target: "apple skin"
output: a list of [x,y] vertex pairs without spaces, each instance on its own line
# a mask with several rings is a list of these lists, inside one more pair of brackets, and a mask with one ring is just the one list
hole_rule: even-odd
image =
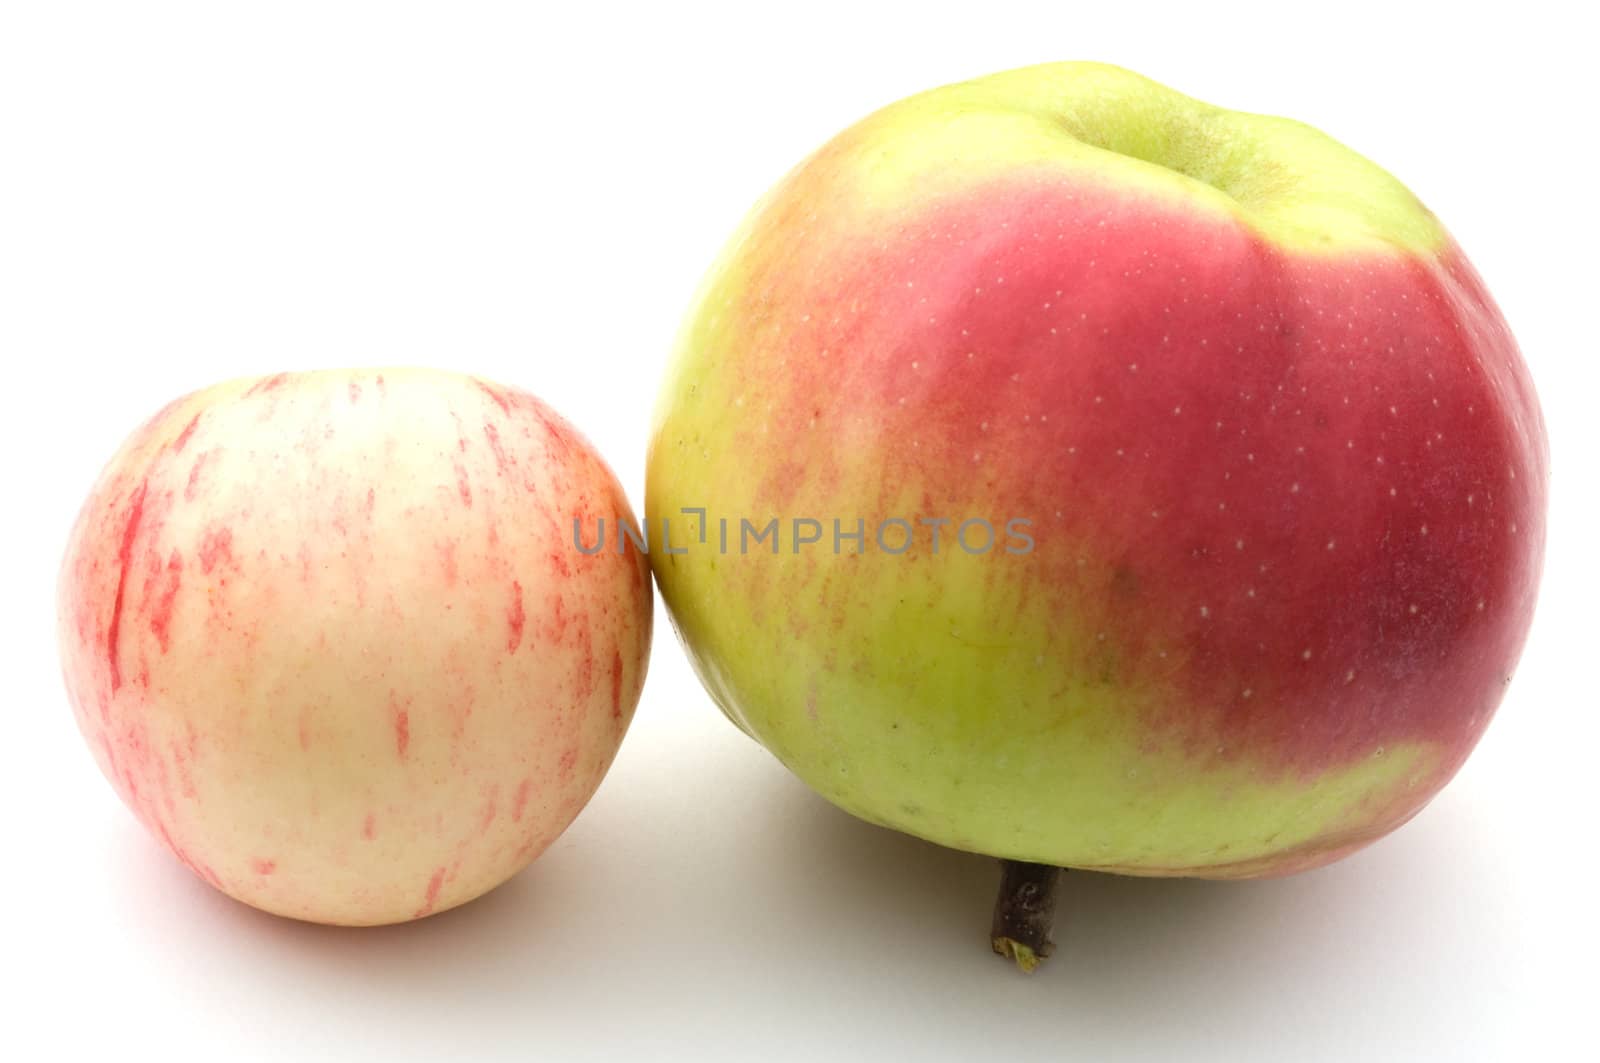
[[575,429],[532,395],[463,375],[414,368],[293,373],[221,384],[176,400],[134,433],[100,477],[72,531],[59,586],[59,627],[64,676],[78,724],[104,774],[143,824],[201,878],[234,898],[269,912],[328,924],[365,925],[406,921],[462,904],[506,880],[544,850],[585,806],[617,752],[645,678],[653,597],[643,557],[607,551],[587,557],[572,548],[571,519],[628,518],[629,506],[613,474]]
[[[1019,861],[1146,875],[1253,877],[1311,869],[1370,843],[1412,817],[1458,770],[1498,706],[1530,626],[1543,552],[1548,457],[1540,408],[1510,331],[1466,258],[1433,216],[1390,175],[1306,125],[1212,108],[1113,66],[1055,63],[936,90],[893,105],[845,132],[790,173],[754,210],[706,282],[679,342],[652,433],[646,508],[653,529],[668,518],[687,554],[652,553],[664,600],[706,686],[723,711],[823,796],[859,817],[945,845]],[[780,550],[718,551],[717,521],[779,516]],[[975,517],[996,526],[996,547],[978,556],[955,547],[956,524]],[[914,547],[900,556],[880,550],[873,531],[887,517],[914,523]],[[794,548],[791,520],[821,519],[823,543]],[[1028,519],[1032,550],[1007,554],[1004,523]],[[832,534],[866,519],[865,550]],[[937,556],[923,519],[950,519]]]

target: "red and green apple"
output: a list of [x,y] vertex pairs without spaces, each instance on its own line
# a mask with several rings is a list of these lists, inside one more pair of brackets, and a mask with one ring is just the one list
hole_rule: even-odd
[[[1117,67],[1069,62],[1023,69],[915,95],[863,120],[804,161],[758,204],[710,274],[682,333],[654,426],[648,466],[647,519],[674,522],[675,553],[652,553],[663,596],[709,692],[724,712],[824,797],[859,817],[945,845],[1012,860],[1011,900],[1049,893],[1038,864],[1143,875],[1243,878],[1313,869],[1387,834],[1418,812],[1460,768],[1500,703],[1530,625],[1544,544],[1547,455],[1539,405],[1512,335],[1471,264],[1437,219],[1392,175],[1304,123],[1212,107]],[[783,541],[723,552],[715,528],[776,518]],[[997,946],[1030,967],[1047,946],[1040,930],[997,931]]]

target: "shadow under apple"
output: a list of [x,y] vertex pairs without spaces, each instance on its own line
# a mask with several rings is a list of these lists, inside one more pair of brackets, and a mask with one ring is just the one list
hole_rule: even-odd
[[329,1000],[417,1046],[454,1029],[450,1050],[519,1044],[591,1010],[596,999],[616,1000],[615,1021],[591,1034],[595,1053],[683,1051],[710,1058],[759,1038],[798,1050],[843,1029],[859,1051],[987,1051],[1008,1032],[1090,1052],[1128,1052],[1138,1045],[1166,1055],[1276,1058],[1284,1037],[1337,1039],[1352,1008],[1403,1045],[1427,1048],[1429,1003],[1444,996],[1494,1006],[1498,964],[1514,951],[1508,924],[1482,909],[1504,901],[1508,871],[1490,859],[1465,804],[1445,800],[1395,837],[1332,867],[1286,879],[1239,882],[1146,879],[1076,872],[1062,876],[1055,955],[1031,977],[990,952],[987,930],[999,874],[997,862],[865,824],[825,803],[757,750],[718,764],[717,787],[739,799],[713,804],[701,785],[670,790],[651,778],[608,793],[546,854],[507,884],[466,906],[410,924],[359,930],[315,926],[258,913],[202,885],[134,829],[118,832],[128,924],[196,1005],[240,1011],[265,994],[299,1002],[306,1016],[322,1016]]
[[[1497,1003],[1498,967],[1513,955],[1515,942],[1493,908],[1506,902],[1509,869],[1494,860],[1466,805],[1446,797],[1401,832],[1333,866],[1286,878],[1243,881],[1144,878],[1072,871],[1061,878],[1053,957],[1029,977],[989,951],[988,928],[999,872],[998,861],[938,846],[859,821],[798,786],[772,787],[772,814],[792,843],[788,866],[799,887],[787,899],[802,912],[795,925],[831,924],[857,962],[886,949],[896,955],[903,977],[922,983],[928,1000],[973,1023],[1034,1028],[1042,1001],[1052,1010],[1051,1025],[1070,1041],[1125,1051],[1134,1042],[1192,1058],[1207,1040],[1220,1052],[1242,1052],[1253,1039],[1270,1059],[1275,1036],[1336,1038],[1350,1014],[1361,1012],[1392,1029],[1396,1047],[1409,1041],[1427,1051],[1429,1000],[1475,998],[1485,1013]],[[1461,926],[1471,926],[1473,941],[1461,942]]]

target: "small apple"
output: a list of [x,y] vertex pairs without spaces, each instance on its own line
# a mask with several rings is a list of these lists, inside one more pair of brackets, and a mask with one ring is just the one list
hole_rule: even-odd
[[[676,521],[679,553],[652,552],[663,595],[706,686],[723,711],[828,800],[873,823],[1009,861],[995,945],[1029,967],[1047,948],[1048,900],[1058,866],[1143,875],[1241,878],[1325,865],[1404,824],[1456,773],[1498,706],[1529,627],[1544,548],[1547,452],[1539,406],[1511,333],[1464,255],[1435,218],[1391,175],[1317,131],[1290,120],[1217,109],[1116,67],[1070,62],[1018,70],[917,95],[870,116],[805,160],[756,207],[711,273],[683,332],[654,427],[648,467],[648,521]],[[719,529],[775,518],[779,536],[721,546]]]
[[104,471],[72,531],[60,584],[60,640],[66,684],[77,721],[103,772],[139,819],[198,876],[234,898],[267,911],[316,922],[367,925],[409,920],[461,904],[502,883],[546,848],[585,806],[615,755],[643,685],[650,637],[651,588],[641,555],[573,550],[571,520],[627,519],[630,508],[613,474],[575,429],[533,396],[468,376],[418,369],[292,373],[221,384],[174,401],[136,432]]

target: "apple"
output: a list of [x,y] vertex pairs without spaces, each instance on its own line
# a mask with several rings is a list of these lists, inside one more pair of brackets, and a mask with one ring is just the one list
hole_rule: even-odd
[[[652,430],[646,510],[651,527],[670,522],[674,552],[651,552],[664,599],[710,693],[724,712],[820,794],[858,817],[945,845],[1009,860],[1000,922],[1046,922],[1056,866],[1140,875],[1247,878],[1315,868],[1374,841],[1414,816],[1460,768],[1499,704],[1530,625],[1545,538],[1547,451],[1539,404],[1511,333],[1466,257],[1434,216],[1388,173],[1303,123],[1212,107],[1117,67],[1071,62],[1017,70],[912,96],[863,120],[804,161],[757,205],[710,274],[683,331]],[[1049,945],[1038,925],[996,929],[996,947],[1030,966]]]
[[472,377],[419,368],[291,373],[225,383],[176,399],[132,435],[101,476],[72,530],[59,586],[59,633],[65,681],[77,722],[103,772],[136,816],[191,870],[227,895],[266,911],[322,923],[365,925],[410,920],[462,904],[504,882],[552,843],[587,803],[615,755],[641,691],[649,646],[652,595],[642,554],[575,551],[571,523],[631,519],[627,500],[610,470],[572,426],[531,395]]

